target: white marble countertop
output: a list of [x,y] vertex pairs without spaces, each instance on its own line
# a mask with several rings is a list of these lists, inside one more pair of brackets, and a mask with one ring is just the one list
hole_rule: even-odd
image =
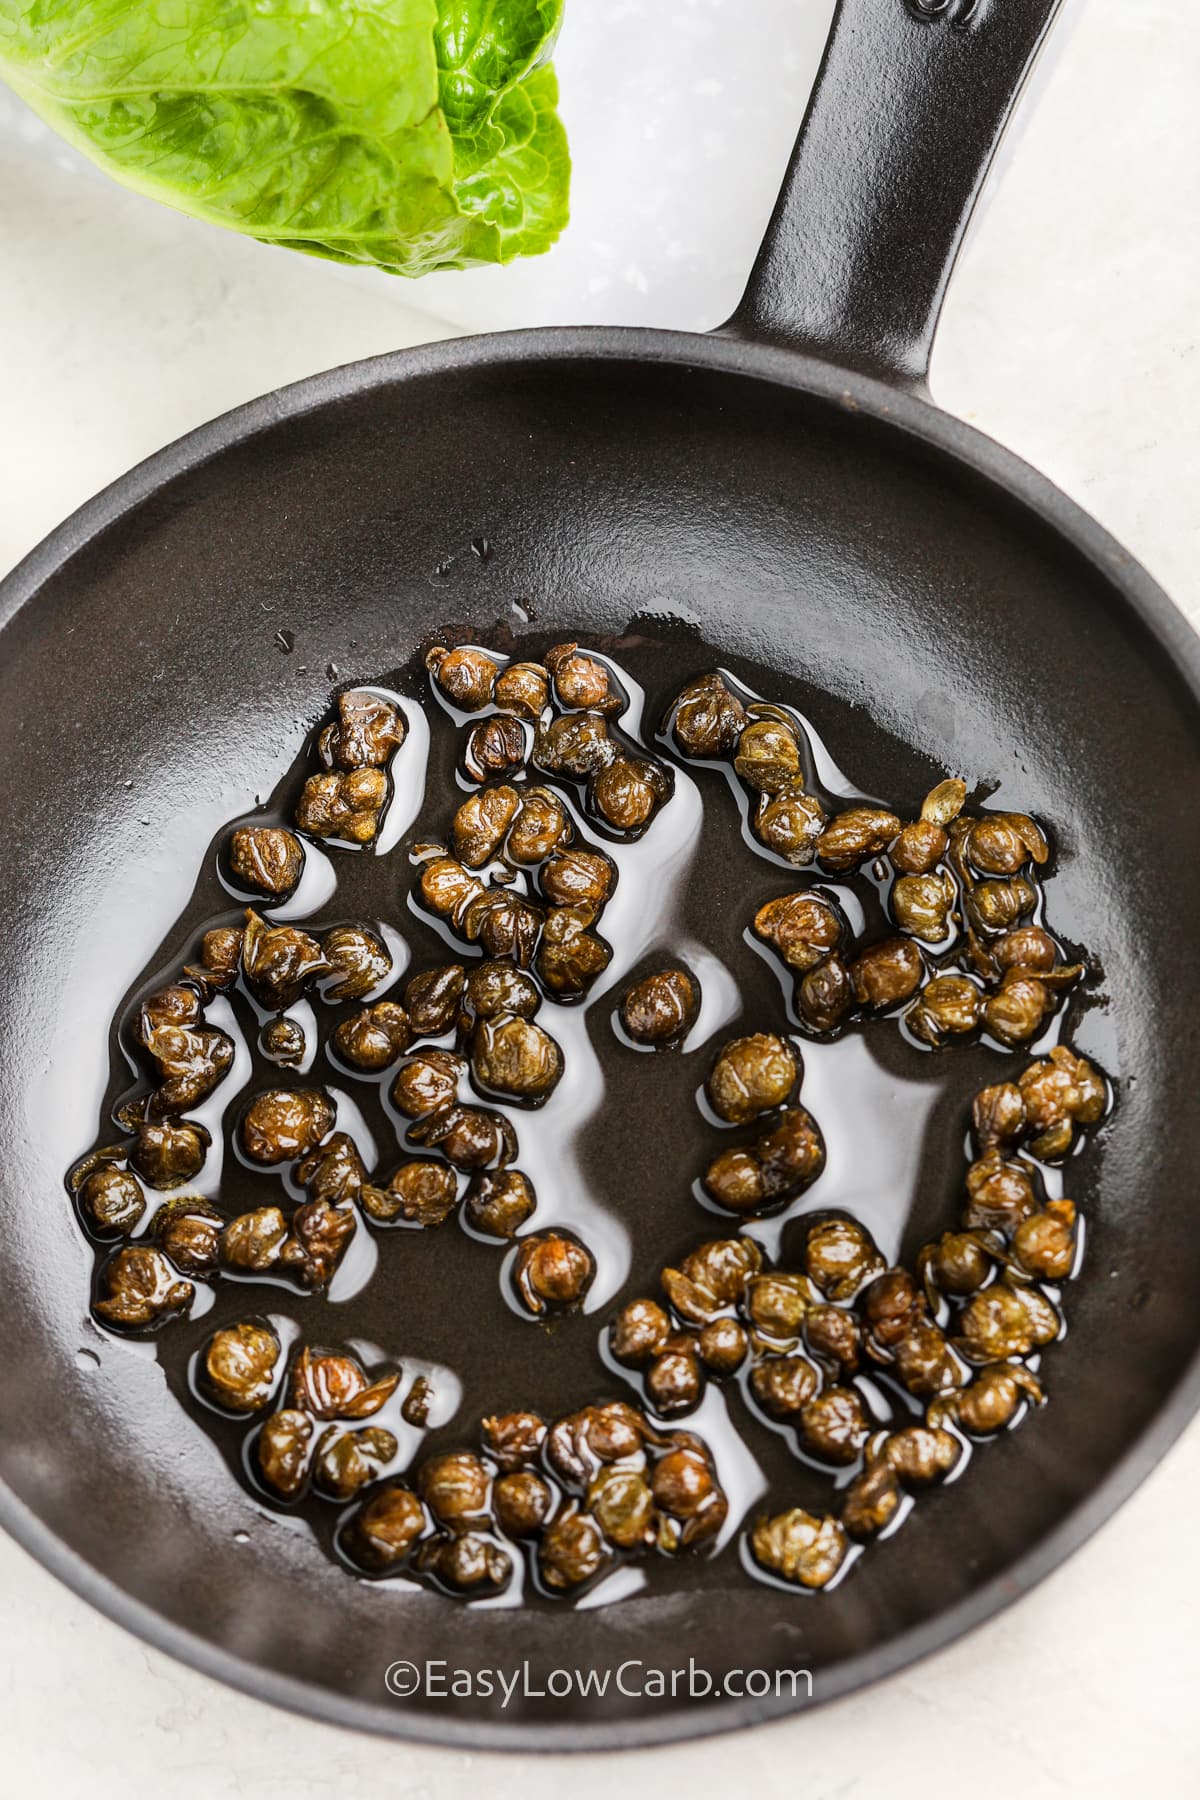
[[[465,328],[585,318],[710,325],[730,310],[770,205],[819,50],[830,0],[571,0],[560,63],[578,170],[574,228],[559,252],[523,270],[442,279],[414,288],[355,278],[200,227],[80,172],[0,97],[0,573],[97,488],[176,435],[248,397],[323,367]],[[1088,508],[1140,558],[1200,626],[1200,352],[1200,13],[1191,0],[1070,0],[1004,149],[950,293],[932,374],[937,399],[1025,456]],[[1194,1496],[1200,1483],[1200,1423],[1195,1424],[1126,1508],[1035,1594],[961,1643],[866,1694],[754,1734],[638,1756],[619,1764],[620,1779],[683,1786],[694,1800],[756,1786],[766,1800],[802,1793],[811,1800],[917,1800],[947,1782],[974,1798],[1194,1793],[1200,1758],[1195,1617],[1200,1591]],[[379,1742],[288,1717],[224,1689],[144,1646],[82,1605],[7,1540],[0,1540],[0,1714],[6,1727],[0,1793],[44,1791],[104,1800],[153,1788],[181,1800],[370,1795],[455,1800],[469,1791],[537,1800],[565,1779],[586,1800],[610,1778],[610,1764],[458,1755]]]

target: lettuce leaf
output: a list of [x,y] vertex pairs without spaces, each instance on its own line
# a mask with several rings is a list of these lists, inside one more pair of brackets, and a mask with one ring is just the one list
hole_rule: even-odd
[[549,249],[567,222],[570,161],[549,58],[560,23],[563,0],[82,0],[0,0],[0,76],[61,134],[124,184],[195,216],[292,249],[406,275],[499,262]]

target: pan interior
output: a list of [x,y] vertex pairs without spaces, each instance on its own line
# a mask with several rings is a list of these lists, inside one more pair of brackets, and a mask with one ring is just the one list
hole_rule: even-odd
[[[0,683],[7,777],[0,802],[9,861],[8,978],[0,992],[9,1074],[0,1098],[5,1154],[3,1479],[47,1529],[124,1595],[217,1653],[221,1671],[349,1717],[397,1731],[501,1741],[673,1736],[786,1708],[791,1696],[697,1708],[684,1694],[579,1701],[389,1700],[383,1671],[400,1656],[470,1667],[645,1667],[812,1668],[817,1699],[889,1667],[906,1635],[930,1629],[1064,1523],[1154,1421],[1194,1354],[1199,1249],[1187,1215],[1200,1123],[1188,1097],[1197,951],[1181,931],[1196,862],[1196,705],[1164,653],[1097,567],[981,476],[850,408],[715,368],[527,359],[360,385],[258,429],[179,473],[71,551],[5,626]],[[633,619],[677,648],[680,680],[698,667],[693,632],[745,669],[774,670],[859,788],[913,802],[945,771],[959,772],[1052,823],[1060,846],[1049,915],[1100,960],[1106,998],[1067,1032],[1116,1079],[1120,1108],[1101,1155],[1071,1171],[1089,1219],[1088,1256],[1052,1366],[1050,1408],[988,1451],[966,1481],[924,1502],[902,1532],[825,1598],[778,1593],[714,1564],[693,1584],[592,1612],[461,1610],[432,1595],[347,1580],[302,1527],[269,1521],[233,1478],[219,1446],[178,1406],[154,1352],[101,1339],[86,1320],[87,1254],[61,1190],[62,1163],[89,1142],[109,1063],[96,1020],[110,1016],[188,899],[201,845],[284,774],[337,680],[379,680],[438,625],[526,631],[619,635]],[[682,1181],[643,1197],[653,1265],[699,1230]],[[934,1223],[962,1143],[924,1154],[912,1230]],[[447,1278],[431,1255],[421,1262],[429,1293]]]

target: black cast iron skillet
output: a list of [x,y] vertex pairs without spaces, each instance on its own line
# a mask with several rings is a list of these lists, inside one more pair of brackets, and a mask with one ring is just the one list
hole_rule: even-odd
[[[1033,1585],[1127,1496],[1191,1415],[1200,1394],[1200,1235],[1195,1228],[1197,969],[1194,898],[1200,661],[1195,640],[1156,585],[1091,521],[1027,467],[930,404],[923,380],[947,274],[998,137],[1055,8],[1051,0],[844,0],[782,197],[741,310],[712,337],[601,329],[531,332],[442,344],[332,372],[245,407],[156,456],[80,512],[2,585],[0,841],[5,848],[0,1273],[0,1515],[10,1531],[73,1587],[150,1641],[251,1692],[339,1722],[464,1745],[577,1748],[666,1741],[788,1711],[790,1698],[490,1703],[391,1699],[382,1678],[393,1659],[439,1657],[472,1667],[615,1665],[812,1668],[817,1700],[844,1693],[951,1639]],[[942,770],[965,770],[1055,823],[1061,854],[1051,905],[1101,961],[1106,1002],[1078,1022],[1078,1038],[1115,1076],[1119,1105],[1103,1151],[1071,1169],[1092,1223],[1087,1263],[1054,1364],[1052,1409],[986,1452],[986,1465],[931,1502],[833,1594],[810,1600],[751,1584],[728,1557],[657,1602],[634,1599],[601,1611],[475,1612],[349,1580],[301,1530],[267,1525],[149,1356],[99,1338],[86,1317],[88,1255],[61,1191],[63,1163],[91,1140],[103,1071],[96,1035],[178,908],[215,824],[279,777],[328,697],[327,663],[360,680],[396,666],[444,619],[488,630],[520,598],[547,632],[620,632],[634,614],[684,616],[731,659],[778,669],[866,789],[916,799]],[[536,1332],[492,1352],[487,1312],[478,1327],[497,1381],[482,1403],[571,1399],[595,1346],[561,1334],[562,1395]],[[422,1297],[388,1290],[395,1336],[409,1343],[457,1304],[467,1274],[447,1248],[422,1264]],[[687,1232],[677,1199],[647,1197],[642,1275]],[[942,1206],[962,1144],[948,1124],[921,1177]],[[645,1117],[664,1167],[687,1152],[686,1127]]]

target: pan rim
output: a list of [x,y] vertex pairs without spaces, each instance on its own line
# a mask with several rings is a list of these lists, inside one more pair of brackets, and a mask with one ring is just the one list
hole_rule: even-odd
[[[534,362],[565,368],[592,360],[700,369],[804,394],[887,426],[962,465],[1046,526],[1088,562],[1164,653],[1200,714],[1200,638],[1160,585],[1092,517],[1022,459],[922,396],[811,356],[727,334],[701,335],[636,328],[569,327],[450,339],[343,365],[259,397],[208,422],[148,457],[78,509],[0,581],[0,633],[36,598],[48,579],[103,532],[168,484],[261,432],[371,390],[424,378]],[[929,1621],[843,1662],[822,1679],[813,1700],[742,1697],[689,1713],[672,1712],[640,1720],[531,1724],[439,1718],[433,1710],[401,1711],[393,1703],[356,1698],[270,1671],[164,1619],[72,1550],[0,1480],[0,1525],[55,1577],[112,1621],[182,1662],[251,1696],[325,1723],[439,1747],[508,1752],[591,1752],[659,1746],[743,1729],[843,1698],[951,1644],[1022,1596],[1078,1549],[1135,1492],[1200,1407],[1199,1348],[1152,1419],[1090,1495],[1002,1573]]]

